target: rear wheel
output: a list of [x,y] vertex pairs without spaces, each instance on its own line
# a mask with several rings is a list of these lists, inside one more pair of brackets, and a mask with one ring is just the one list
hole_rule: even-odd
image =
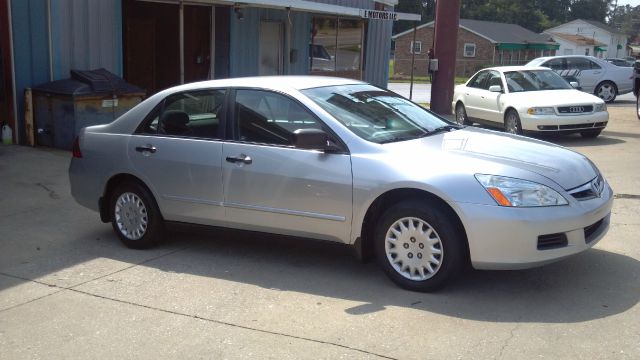
[[595,138],[599,136],[601,134],[602,130],[603,129],[595,129],[593,130],[589,130],[581,131],[580,133],[582,137],[587,138]]
[[617,87],[613,82],[609,81],[604,81],[596,86],[594,94],[602,99],[606,102],[609,103],[614,101],[617,95]]
[[523,135],[523,132],[519,116],[517,112],[513,110],[509,110],[505,116],[505,122],[504,127],[506,132],[519,135]]
[[469,120],[467,116],[466,110],[463,104],[462,103],[458,103],[455,108],[456,122],[460,125],[469,125],[473,124]]
[[389,278],[399,286],[409,290],[426,292],[436,290],[442,287],[456,276],[462,267],[465,258],[463,234],[449,221],[450,217],[446,212],[436,206],[429,206],[423,202],[415,201],[406,201],[397,204],[388,209],[382,216],[375,230],[375,247],[376,255],[381,266]]
[[142,249],[151,247],[155,245],[161,240],[164,226],[162,217],[155,201],[152,195],[146,188],[139,184],[134,182],[128,182],[117,187],[111,196],[110,207],[110,211],[112,226],[122,242],[128,247],[136,249]]

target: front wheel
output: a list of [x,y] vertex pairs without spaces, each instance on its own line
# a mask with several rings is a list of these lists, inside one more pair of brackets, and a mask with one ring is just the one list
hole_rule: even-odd
[[593,130],[589,130],[581,131],[580,133],[582,137],[587,138],[595,138],[599,136],[601,134],[602,130],[603,129],[595,129]]
[[504,127],[506,132],[513,134],[519,135],[523,135],[523,132],[521,122],[519,116],[517,112],[513,110],[509,110],[505,117],[505,122]]
[[466,110],[463,104],[462,103],[458,103],[455,109],[456,123],[460,125],[470,125],[472,124],[467,115]]
[[606,102],[610,103],[614,101],[617,95],[617,89],[616,85],[612,82],[608,81],[604,81],[598,85],[595,89],[594,94],[599,97]]
[[453,279],[459,273],[465,258],[463,234],[450,221],[450,216],[443,210],[436,206],[428,206],[424,202],[412,201],[406,201],[397,204],[388,209],[382,216],[375,230],[375,249],[377,258],[381,266],[389,278],[398,285],[408,290],[426,292],[437,290]]
[[151,247],[155,245],[161,240],[164,226],[162,217],[155,201],[151,193],[144,187],[137,183],[132,182],[125,183],[117,187],[111,196],[110,206],[112,226],[122,242],[128,247],[136,249],[142,249]]

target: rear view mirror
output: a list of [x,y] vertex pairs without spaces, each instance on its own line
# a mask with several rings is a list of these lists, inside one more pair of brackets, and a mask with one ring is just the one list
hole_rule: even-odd
[[490,86],[488,90],[491,92],[502,92],[502,87],[499,85],[493,85],[491,86]]
[[579,83],[574,81],[571,81],[570,84],[572,87],[576,89],[580,87]]

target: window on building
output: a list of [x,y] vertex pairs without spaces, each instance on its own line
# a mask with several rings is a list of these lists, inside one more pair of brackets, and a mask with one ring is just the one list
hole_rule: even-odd
[[356,19],[333,17],[314,17],[311,35],[310,50],[309,55],[310,59],[310,73],[317,75],[327,75],[361,79],[361,75],[363,58],[363,37],[364,27],[362,19]]
[[422,43],[421,41],[417,41],[413,42],[412,40],[410,48],[410,53],[420,54],[422,50]]
[[475,57],[476,55],[476,44],[474,43],[465,43],[464,46],[464,57]]

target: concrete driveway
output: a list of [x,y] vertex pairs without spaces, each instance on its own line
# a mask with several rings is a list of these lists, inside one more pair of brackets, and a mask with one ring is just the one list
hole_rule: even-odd
[[174,229],[161,247],[141,252],[122,247],[108,224],[101,223],[97,214],[78,206],[70,196],[67,175],[69,152],[0,145],[0,359],[75,358],[270,358],[515,359],[640,359],[640,218],[640,126],[631,103],[610,107],[611,121],[602,136],[592,141],[575,136],[550,140],[581,152],[597,163],[617,193],[611,230],[595,248],[578,256],[537,269],[498,272],[468,270],[459,281],[440,292],[429,294],[408,292],[393,285],[374,263],[362,264],[355,260],[346,246],[221,230]]

